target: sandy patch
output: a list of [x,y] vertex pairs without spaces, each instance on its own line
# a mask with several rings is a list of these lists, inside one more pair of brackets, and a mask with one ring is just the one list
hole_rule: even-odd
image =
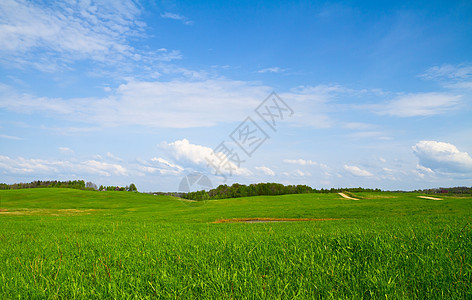
[[339,195],[346,199],[355,200],[359,200],[359,199],[351,197],[343,193],[338,193]]
[[444,200],[441,198],[431,197],[427,196],[417,196],[420,198],[434,200]]
[[325,221],[334,220],[338,220],[340,219],[330,218],[315,219],[311,218],[234,218],[232,219],[222,219],[212,222],[213,223],[254,223],[275,222],[288,222],[307,221]]

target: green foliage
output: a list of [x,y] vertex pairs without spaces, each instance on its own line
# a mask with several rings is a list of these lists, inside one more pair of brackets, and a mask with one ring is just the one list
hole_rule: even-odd
[[132,192],[136,192],[138,191],[134,183],[131,183],[129,187],[128,186],[127,190]]
[[43,188],[64,188],[81,189],[85,189],[86,187],[85,181],[81,180],[65,181],[43,181],[37,180],[39,181],[34,181],[30,183],[18,183],[7,185],[9,184],[0,184],[0,190],[19,189]]
[[381,192],[380,189],[349,188],[334,189],[336,188],[316,190],[306,185],[289,185],[285,186],[277,183],[265,183],[251,184],[248,186],[236,183],[230,186],[225,184],[218,187],[207,192],[203,190],[195,192],[190,192],[182,196],[186,199],[201,201],[199,200],[217,199],[234,198],[254,196],[259,196],[295,194],[316,193],[334,193],[347,191],[348,192]]
[[437,188],[429,189],[417,190],[417,192],[419,192],[429,194],[443,194],[462,195],[472,195],[472,187],[451,187],[449,188]]

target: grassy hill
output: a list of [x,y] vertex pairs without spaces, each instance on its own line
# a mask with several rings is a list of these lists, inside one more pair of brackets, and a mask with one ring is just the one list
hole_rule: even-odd
[[[309,194],[253,197],[194,202],[184,201],[173,197],[124,192],[98,192],[67,189],[0,190],[0,295],[4,298],[135,298],[210,298],[386,298],[426,298],[463,299],[472,297],[472,198],[441,197],[442,201],[422,199],[416,193],[356,193],[357,201],[343,199],[337,194]],[[254,223],[212,223],[218,220],[238,218],[298,218],[333,219],[322,221]]]

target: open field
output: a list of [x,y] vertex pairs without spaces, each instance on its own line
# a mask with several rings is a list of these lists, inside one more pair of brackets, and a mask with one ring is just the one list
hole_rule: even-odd
[[[442,197],[442,202],[423,199],[414,193],[356,193],[357,201],[347,201],[337,194],[311,194],[253,197],[195,202],[181,201],[176,198],[124,192],[96,192],[65,189],[0,190],[0,298],[125,298],[200,299],[204,298],[235,299],[377,298],[446,299],[472,299],[472,197]],[[214,223],[219,220],[244,219],[322,219],[322,221],[233,223]]]

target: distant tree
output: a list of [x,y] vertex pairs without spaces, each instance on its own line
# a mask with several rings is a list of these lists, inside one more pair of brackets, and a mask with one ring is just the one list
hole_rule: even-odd
[[129,187],[128,186],[128,191],[132,192],[136,192],[138,191],[134,183],[131,183]]

